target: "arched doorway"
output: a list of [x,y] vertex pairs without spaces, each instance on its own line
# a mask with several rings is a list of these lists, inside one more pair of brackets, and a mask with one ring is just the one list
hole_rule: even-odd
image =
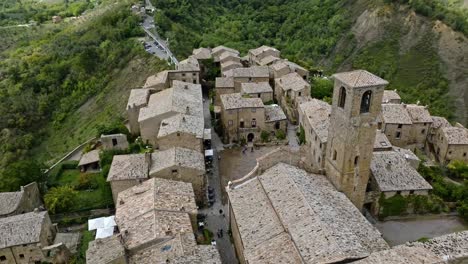
[[252,142],[254,138],[254,134],[253,133],[249,133],[247,137],[248,142]]

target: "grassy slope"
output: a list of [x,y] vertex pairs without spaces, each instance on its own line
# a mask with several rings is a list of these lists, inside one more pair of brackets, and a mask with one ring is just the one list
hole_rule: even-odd
[[33,151],[34,156],[39,160],[49,164],[58,159],[63,155],[81,143],[92,137],[96,136],[96,126],[117,119],[125,119],[125,109],[130,90],[143,85],[146,78],[166,67],[164,63],[155,58],[135,58],[122,70],[111,73],[114,77],[110,84],[98,95],[92,98],[66,119],[64,123],[58,128],[50,124],[47,130],[49,136],[37,147]]

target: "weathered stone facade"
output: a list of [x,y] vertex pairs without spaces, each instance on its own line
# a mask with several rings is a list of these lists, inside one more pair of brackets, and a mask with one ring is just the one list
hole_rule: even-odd
[[448,164],[451,160],[458,160],[468,162],[468,129],[461,126],[455,127],[444,127],[438,130],[437,134],[435,136],[436,140],[434,145],[435,153],[440,163],[444,164]]
[[101,140],[102,148],[105,150],[124,150],[129,148],[129,144],[127,140],[127,136],[124,134],[114,134],[110,135],[101,135],[100,142]]
[[372,155],[377,126],[377,118],[381,109],[381,103],[384,89],[388,82],[364,70],[359,70],[355,71],[340,73],[334,75],[335,80],[331,115],[326,152],[326,156],[325,167],[327,176],[338,190],[344,192],[357,208],[362,209],[364,201],[366,188],[369,178]]

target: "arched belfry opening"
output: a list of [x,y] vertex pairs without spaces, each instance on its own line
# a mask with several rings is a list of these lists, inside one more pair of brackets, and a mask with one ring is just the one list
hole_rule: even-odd
[[344,108],[346,100],[346,89],[343,87],[341,87],[339,92],[338,105],[339,107]]
[[361,113],[368,113],[370,110],[371,101],[372,95],[372,91],[370,90],[364,93],[361,99],[360,112]]

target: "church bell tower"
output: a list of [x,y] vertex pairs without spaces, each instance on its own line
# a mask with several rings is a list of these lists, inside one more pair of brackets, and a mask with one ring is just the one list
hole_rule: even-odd
[[338,190],[344,193],[360,211],[363,207],[366,189],[369,178],[372,155],[377,126],[377,118],[381,110],[381,103],[384,89],[388,82],[364,70],[358,70],[354,71],[334,74],[334,86],[332,107],[326,152],[325,165],[326,175]]

